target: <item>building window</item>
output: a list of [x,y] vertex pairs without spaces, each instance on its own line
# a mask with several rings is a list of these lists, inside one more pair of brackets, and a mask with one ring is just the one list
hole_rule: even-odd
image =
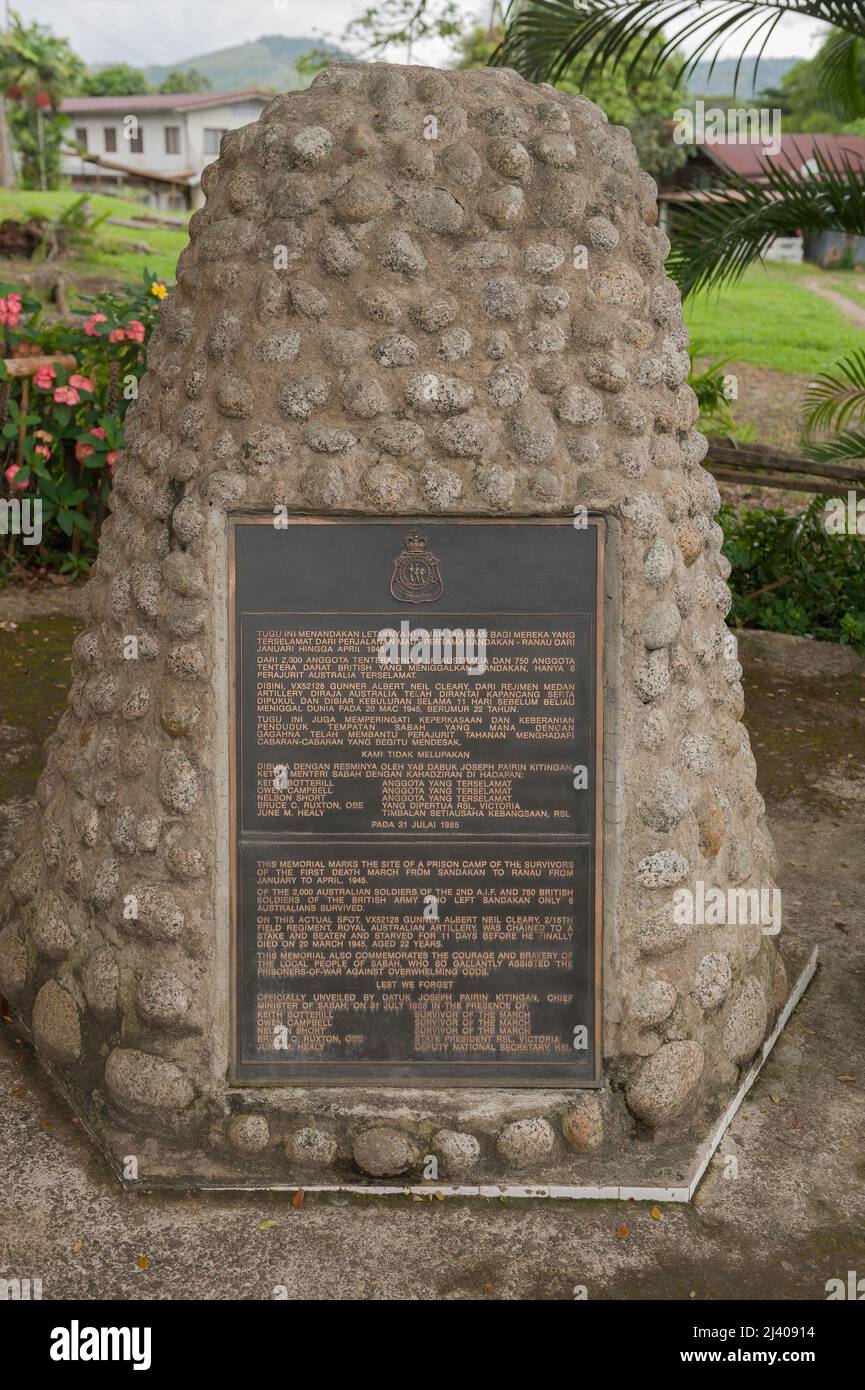
[[169,155],[176,155],[180,153],[180,128],[176,126],[169,126],[165,128],[165,153]]
[[206,155],[214,156],[218,156],[222,137],[228,132],[224,129],[205,128],[204,133],[204,141],[205,139],[204,151]]
[[75,128],[75,139],[77,144],[87,150],[88,146],[88,133],[87,128]]
[[133,153],[143,153],[144,149],[143,132],[139,123],[135,128],[135,133],[131,135],[130,142],[130,151]]
[[116,128],[112,127],[106,127],[103,132],[104,136],[104,149],[106,153],[114,153],[117,149],[117,135]]

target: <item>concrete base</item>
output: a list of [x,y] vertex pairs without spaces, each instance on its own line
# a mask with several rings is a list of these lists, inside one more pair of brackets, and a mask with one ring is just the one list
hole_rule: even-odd
[[[295,1191],[302,1187],[303,1192],[361,1194],[365,1196],[404,1196],[546,1198],[573,1200],[621,1200],[675,1202],[690,1202],[725,1133],[756,1080],[795,1007],[802,998],[817,969],[818,950],[815,946],[772,1030],[734,1096],[705,1139],[695,1147],[680,1143],[675,1160],[668,1146],[646,1146],[647,1152],[640,1153],[636,1147],[623,1156],[601,1160],[594,1165],[600,1170],[595,1181],[578,1184],[563,1182],[543,1183],[449,1183],[426,1181],[419,1183],[379,1183],[368,1181],[353,1183],[299,1182],[282,1183],[211,1179],[204,1178],[192,1184],[166,1170],[161,1176],[152,1174],[134,1181],[123,1175],[122,1158],[117,1151],[104,1154],[125,1188],[148,1190],[194,1186],[205,1191]],[[691,1173],[687,1180],[670,1183],[671,1169],[680,1165]],[[619,1178],[611,1179],[607,1171],[613,1167]],[[104,1151],[104,1144],[95,1133],[93,1137]],[[655,1170],[656,1182],[650,1182],[651,1170]]]
[[[741,1081],[738,1090],[702,1138],[691,1131],[667,1142],[632,1137],[613,1152],[569,1154],[566,1165],[552,1160],[544,1165],[545,1182],[482,1179],[478,1181],[320,1181],[308,1170],[285,1182],[240,1175],[238,1167],[194,1146],[167,1145],[160,1137],[143,1142],[140,1135],[116,1127],[106,1120],[96,1126],[68,1094],[67,1098],[78,1113],[78,1123],[87,1131],[123,1188],[128,1191],[236,1191],[336,1193],[384,1196],[548,1198],[570,1200],[623,1200],[689,1203],[725,1133],[761,1071],[785,1025],[816,972],[819,948],[814,947],[768,1037]],[[562,1092],[522,1092],[532,1114],[537,1115],[545,1102],[562,1110]],[[42,1061],[60,1091],[67,1092],[60,1076]],[[571,1101],[585,1093],[567,1093]],[[498,1099],[498,1093],[487,1092],[486,1097]]]

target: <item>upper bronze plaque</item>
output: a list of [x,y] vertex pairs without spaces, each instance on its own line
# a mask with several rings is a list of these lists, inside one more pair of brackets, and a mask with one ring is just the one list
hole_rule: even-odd
[[237,1081],[585,1086],[599,1079],[600,850],[598,841],[602,527],[577,528],[569,521],[293,519],[280,528],[268,519],[236,519],[231,538],[235,1077]]

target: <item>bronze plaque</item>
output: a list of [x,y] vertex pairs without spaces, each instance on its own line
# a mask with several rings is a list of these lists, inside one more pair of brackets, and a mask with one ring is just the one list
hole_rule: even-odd
[[559,520],[235,518],[230,529],[230,584],[234,1080],[240,1083],[589,1086],[600,1081],[600,798],[603,532],[601,524]]

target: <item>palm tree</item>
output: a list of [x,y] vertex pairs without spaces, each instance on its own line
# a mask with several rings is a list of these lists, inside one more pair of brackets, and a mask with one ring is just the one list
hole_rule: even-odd
[[[651,51],[653,70],[658,70],[687,43],[689,54],[681,59],[679,73],[689,77],[698,63],[708,59],[711,72],[722,48],[735,38],[744,52],[754,40],[760,43],[753,79],[754,85],[765,46],[778,24],[787,15],[806,16],[832,27],[817,56],[817,70],[826,102],[844,121],[865,115],[865,97],[856,67],[865,52],[865,8],[860,0],[706,0],[695,5],[682,0],[511,0],[504,40],[491,61],[514,67],[529,80],[556,83],[566,73],[584,82],[594,74],[621,66],[629,72]],[[667,267],[684,294],[734,281],[765,252],[774,237],[795,226],[808,233],[835,231],[865,236],[865,179],[848,156],[836,159],[817,152],[809,175],[779,163],[766,162],[765,178],[759,184],[732,173],[719,173],[709,195],[677,212],[674,248]],[[811,446],[821,458],[865,458],[865,432],[848,427],[865,416],[865,355],[854,354],[817,379],[806,400],[806,430],[834,429],[833,437]],[[740,57],[734,80],[738,83],[742,61]]]
[[41,189],[47,189],[49,179],[48,156],[46,149],[45,114],[58,118],[62,96],[73,87],[83,74],[83,64],[64,39],[58,38],[38,22],[25,26],[16,12],[10,11],[11,26],[0,36],[0,83],[6,96],[35,112],[37,155]]

